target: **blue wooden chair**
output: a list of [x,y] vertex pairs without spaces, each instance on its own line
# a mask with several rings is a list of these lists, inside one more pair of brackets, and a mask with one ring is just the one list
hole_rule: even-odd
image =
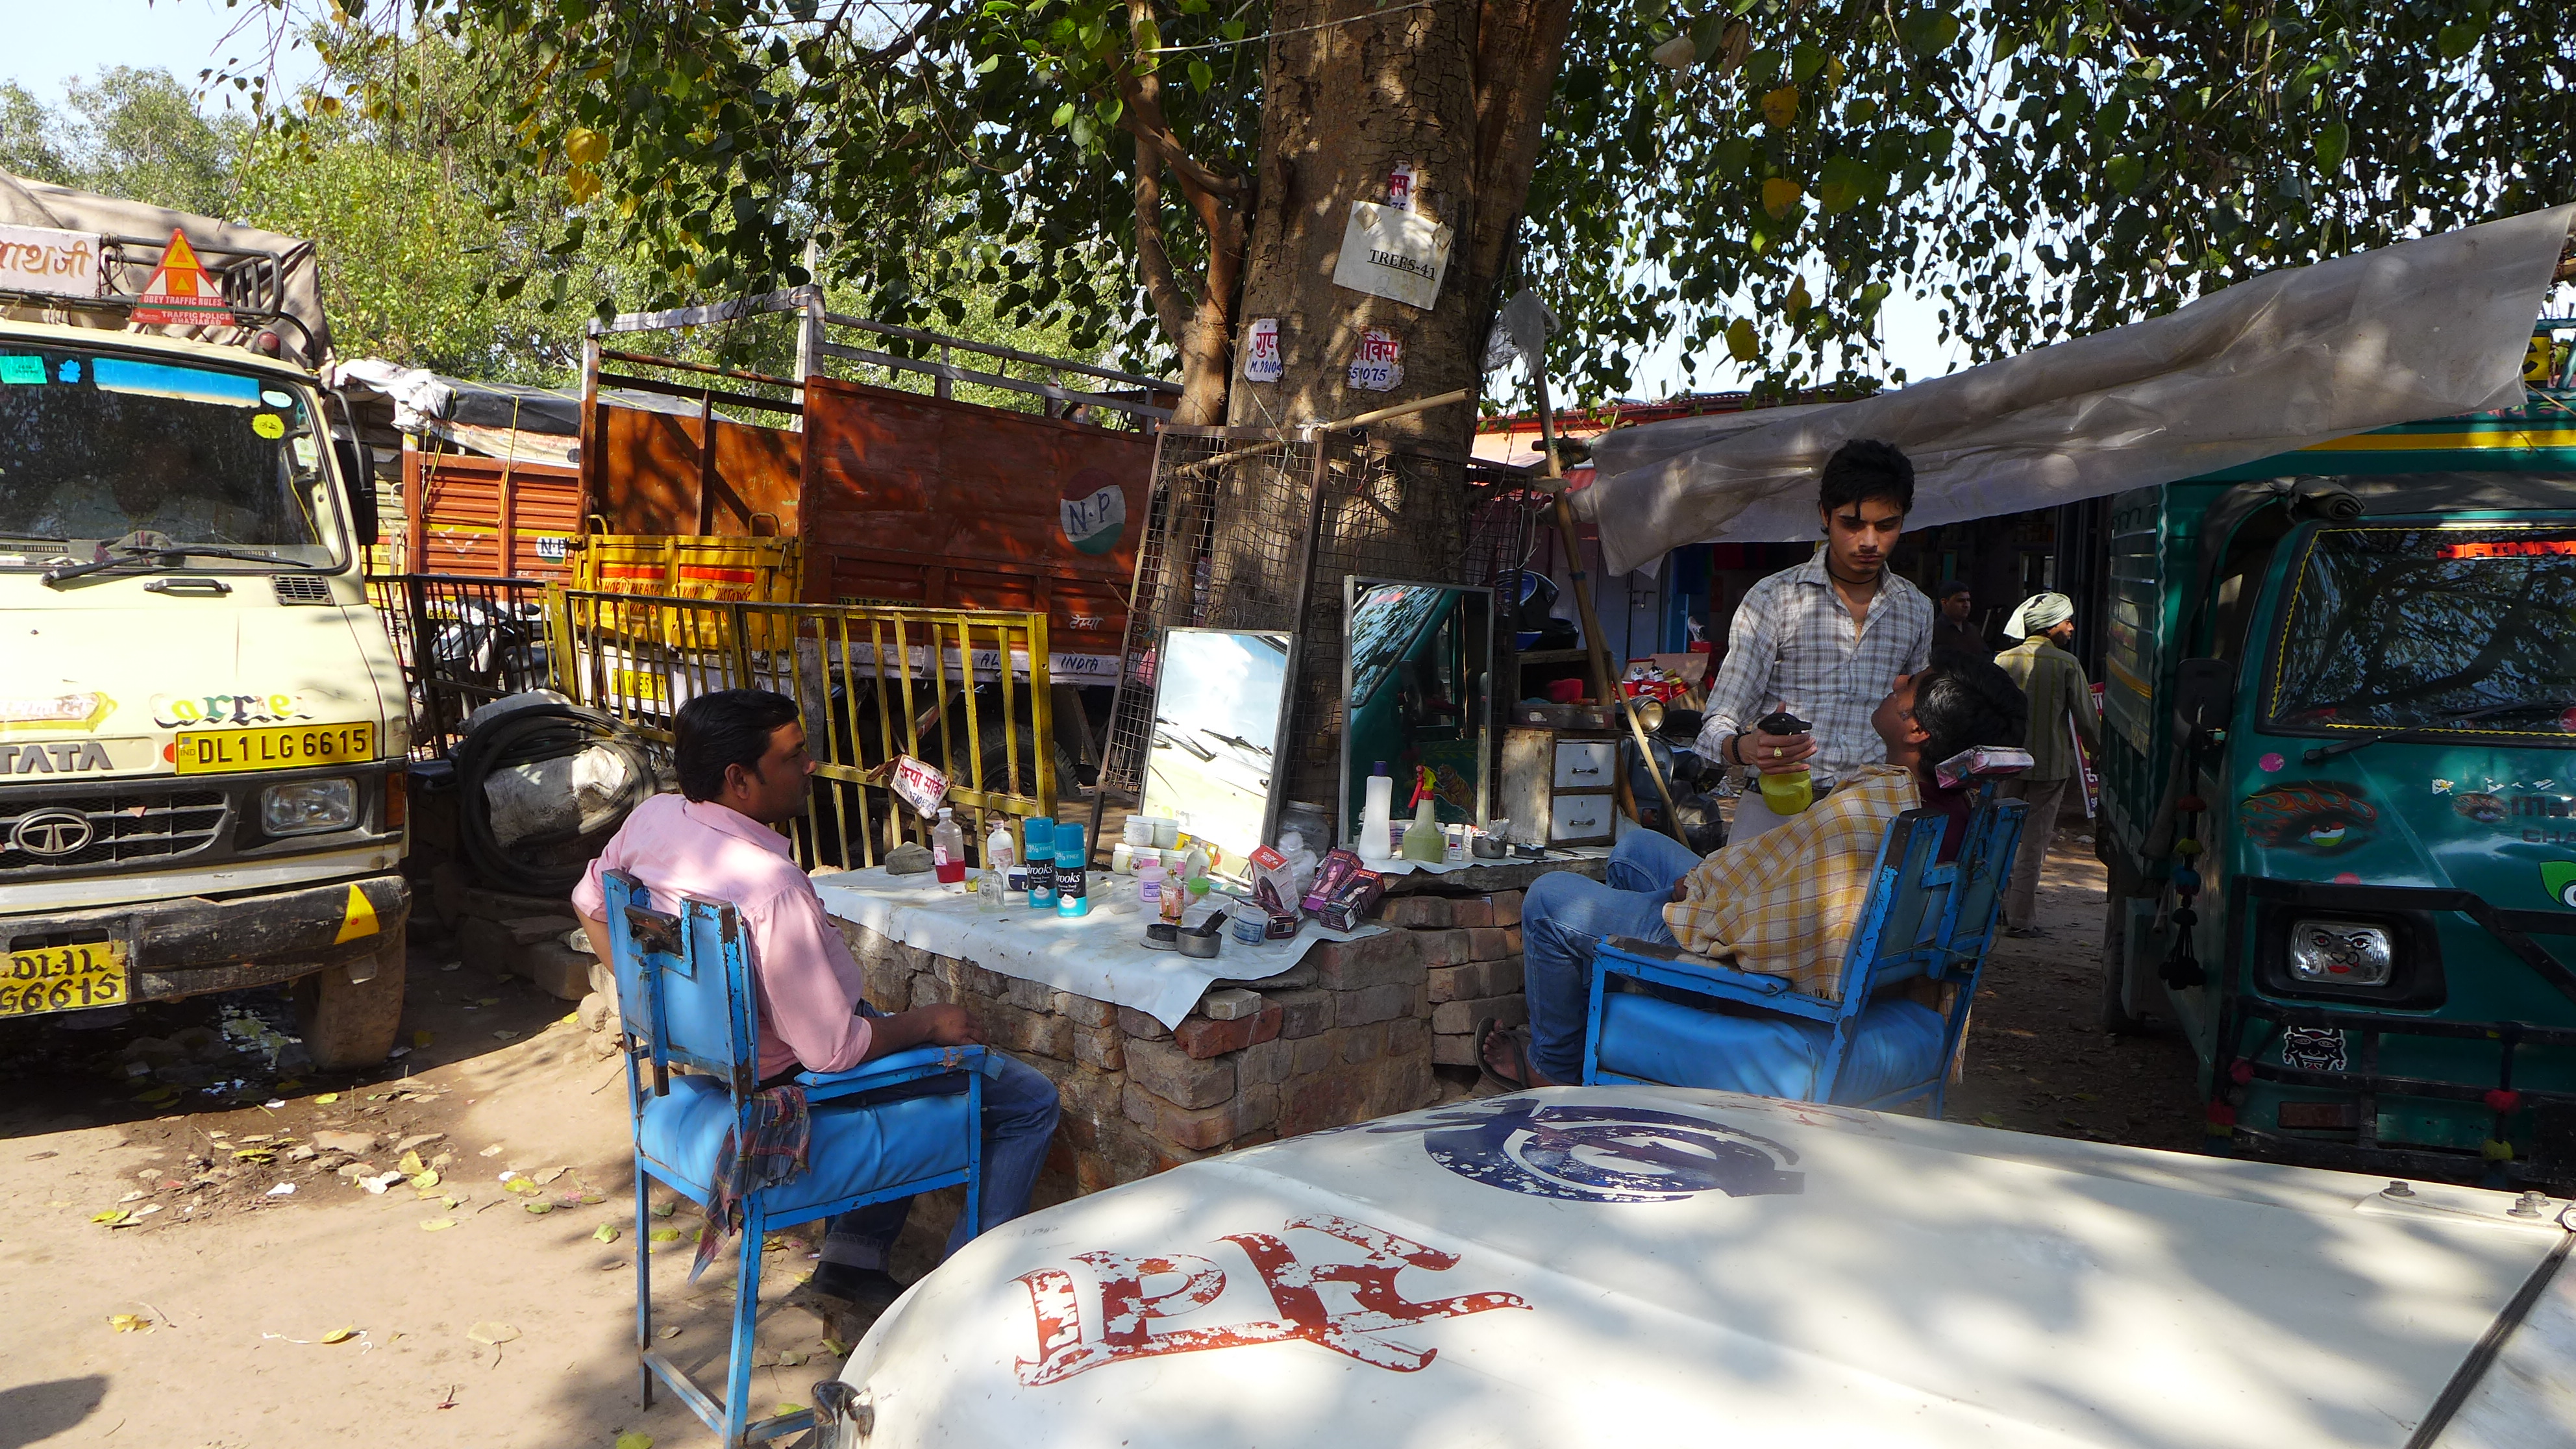
[[744,1192],[735,1302],[724,1395],[719,1403],[652,1345],[647,1179],[659,1180],[704,1207],[710,1203],[720,1145],[730,1129],[749,1142],[748,1105],[758,1085],[757,1011],[735,910],[723,902],[683,896],[678,916],[652,910],[646,890],[629,875],[612,871],[603,875],[632,1112],[635,1165],[637,1334],[642,1402],[650,1406],[657,1375],[729,1446],[794,1434],[811,1426],[810,1409],[751,1423],[747,1414],[763,1242],[768,1231],[959,1183],[966,1187],[965,1220],[977,1223],[984,1049],[926,1047],[888,1055],[841,1074],[799,1073],[811,1120],[809,1168],[787,1182]]
[[[1838,1000],[1800,993],[1784,978],[1746,972],[1672,946],[1615,937],[1597,949],[1592,976],[1583,1083],[1652,1083],[1883,1109],[1928,1095],[1933,1117],[1940,1117],[1949,1068],[1967,1020],[1982,960],[1994,940],[2003,891],[2024,823],[2024,803],[1995,800],[1989,782],[1952,863],[1935,863],[1945,818],[1926,809],[1908,812],[1889,825],[1862,917],[1849,945]],[[1886,988],[1917,976],[1957,985],[1946,1015]],[[1661,991],[1618,990],[1614,983],[1646,983]]]

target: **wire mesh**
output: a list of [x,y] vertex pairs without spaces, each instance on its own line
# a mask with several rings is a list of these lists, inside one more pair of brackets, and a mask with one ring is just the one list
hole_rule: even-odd
[[1498,586],[1525,561],[1533,502],[1524,473],[1413,448],[1376,443],[1354,433],[1167,427],[1160,436],[1118,687],[1100,774],[1104,789],[1139,791],[1153,712],[1158,643],[1165,628],[1194,627],[1291,631],[1299,640],[1289,699],[1288,748],[1280,769],[1284,801],[1310,803],[1330,819],[1339,796],[1344,579],[1350,575],[1467,586]]
[[406,681],[413,759],[446,758],[461,734],[463,720],[480,704],[547,684],[550,672],[541,580],[426,574],[401,574],[368,578],[368,594],[392,641]]

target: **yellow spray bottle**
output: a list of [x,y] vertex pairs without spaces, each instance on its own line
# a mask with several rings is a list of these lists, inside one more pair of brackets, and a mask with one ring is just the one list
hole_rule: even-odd
[[[1763,803],[1776,815],[1786,817],[1801,813],[1813,803],[1812,774],[1802,763],[1795,771],[1758,774]],[[1783,708],[1760,720],[1756,728],[1764,733],[1782,736],[1807,734],[1811,726]]]

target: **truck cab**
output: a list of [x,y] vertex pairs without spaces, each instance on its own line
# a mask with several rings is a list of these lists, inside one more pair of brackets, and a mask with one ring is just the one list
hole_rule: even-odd
[[2096,846],[2111,875],[2103,1022],[2116,1033],[2153,1014],[2178,1022],[2200,1059],[2212,1145],[2250,1155],[2399,1176],[2446,1176],[2558,1185],[2576,1181],[2576,795],[2576,424],[2560,353],[2546,351],[2527,407],[2383,429],[2210,476],[2122,494],[2114,501],[2105,665],[2104,826]]
[[374,538],[373,487],[353,447],[335,444],[314,373],[251,348],[35,320],[0,320],[0,948],[0,1014],[27,1018],[293,981],[307,1052],[326,1070],[381,1062],[392,1045],[403,997],[406,700],[395,655],[364,591],[361,549]]

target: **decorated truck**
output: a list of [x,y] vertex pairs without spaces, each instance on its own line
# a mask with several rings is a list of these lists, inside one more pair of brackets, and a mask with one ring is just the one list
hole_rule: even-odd
[[0,175],[0,688],[0,1015],[27,1017],[292,982],[305,1044],[324,1069],[381,1062],[391,1045],[403,999],[405,701],[396,659],[362,586],[361,552],[374,537],[373,492],[361,456],[335,436],[314,368],[329,351],[307,242]]
[[2576,324],[2545,321],[2536,333],[2524,407],[2381,429],[2114,499],[2105,662],[2104,827],[2096,846],[2110,873],[2102,1017],[2112,1032],[2132,1031],[2151,1015],[2178,1023],[2201,1059],[2210,1142],[2221,1150],[2354,1170],[2560,1185],[2576,1181],[2576,427],[2565,345]]

